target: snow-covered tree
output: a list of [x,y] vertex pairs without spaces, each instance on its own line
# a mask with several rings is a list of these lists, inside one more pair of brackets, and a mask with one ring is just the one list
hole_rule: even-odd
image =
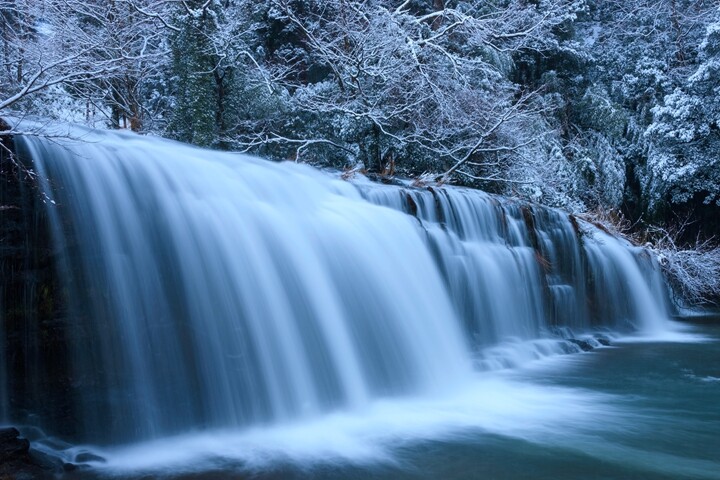
[[266,69],[261,64],[262,51],[258,51],[258,30],[264,27],[256,22],[258,13],[264,6],[247,0],[224,1],[188,0],[180,2],[171,18],[173,23],[169,38],[172,54],[172,65],[169,74],[173,98],[173,112],[167,132],[172,137],[199,145],[228,148],[234,144],[233,136],[237,132],[246,116],[243,111],[249,106],[257,105],[254,95],[248,95],[248,90],[257,95],[256,87],[267,88],[270,80],[266,77]]
[[551,27],[573,15],[573,5],[568,2],[540,2],[536,5],[510,1],[500,7],[479,2],[458,4],[455,8],[436,1],[424,9],[412,2],[365,1],[303,2],[274,0],[270,14],[299,40],[293,47],[282,50],[283,66],[295,61],[294,75],[286,75],[278,88],[287,94],[289,112],[307,120],[302,124],[311,128],[277,130],[273,124],[263,123],[246,144],[252,146],[271,142],[297,145],[299,154],[313,158],[309,146],[335,146],[334,155],[362,162],[370,169],[383,171],[393,164],[414,168],[431,168],[448,176],[455,174],[495,180],[507,154],[535,139],[523,134],[525,127],[546,105],[536,101],[533,92],[524,92],[507,79],[513,64],[512,53],[527,49],[544,49]]
[[157,27],[157,20],[137,13],[144,5],[143,0],[0,0],[3,44],[3,66],[0,78],[3,87],[0,93],[0,114],[10,111],[21,114],[28,113],[94,123],[98,120],[119,126],[121,117],[125,120],[122,126],[140,128],[143,112],[143,102],[140,97],[141,80],[157,70],[162,63],[162,39]]
[[651,204],[666,201],[674,203],[684,203],[694,199],[705,203],[716,202],[720,205],[720,111],[720,10],[718,10],[712,23],[708,25],[705,36],[699,46],[698,64],[693,73],[687,77],[686,82],[664,97],[664,102],[653,109],[653,122],[647,130],[647,135],[653,142],[648,161],[648,172],[647,181]]
[[[114,66],[106,64],[92,65],[86,48],[81,43],[85,36],[74,13],[62,10],[58,1],[2,0],[0,11],[2,16],[3,53],[2,86],[0,93],[0,114],[13,110],[17,112],[30,111],[41,114],[50,113],[60,107],[55,101],[63,87],[69,84],[99,78],[113,70]],[[40,100],[40,93],[45,96]]]
[[719,15],[716,0],[463,0],[125,0],[0,0],[0,115],[26,113],[154,133],[213,148],[240,149],[275,158],[339,166],[361,166],[376,172],[418,174],[437,181],[458,181],[575,210],[622,208],[634,221],[652,211],[656,221],[668,220],[668,205],[714,205],[720,196],[717,162],[718,141]]

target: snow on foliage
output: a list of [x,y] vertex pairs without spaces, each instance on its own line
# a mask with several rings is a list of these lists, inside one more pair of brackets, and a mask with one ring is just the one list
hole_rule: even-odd
[[665,96],[662,104],[652,108],[653,121],[645,133],[653,141],[648,157],[649,176],[648,181],[651,203],[668,200],[674,203],[684,203],[699,195],[705,203],[716,202],[720,205],[720,128],[720,10],[717,10],[714,22],[708,25],[705,36],[699,46],[698,65],[673,92]]
[[708,241],[699,241],[684,247],[677,241],[686,225],[683,221],[678,225],[674,225],[671,230],[654,226],[648,231],[653,238],[651,249],[655,252],[658,262],[665,272],[676,300],[680,305],[691,306],[701,304],[718,304],[720,300],[720,247],[714,246]]
[[493,2],[474,0],[183,0],[0,0],[1,67],[0,72],[0,114],[36,114],[113,128],[131,128],[213,148],[249,151],[270,158],[423,177],[423,182],[457,182],[574,210],[623,209],[631,216],[649,221],[672,221],[672,209],[714,205],[720,200],[720,11],[715,0],[504,0]]

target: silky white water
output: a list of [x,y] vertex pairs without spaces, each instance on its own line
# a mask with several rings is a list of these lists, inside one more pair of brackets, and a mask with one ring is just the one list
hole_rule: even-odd
[[[600,416],[609,420],[605,428],[622,423],[623,413],[609,404],[610,397],[564,388],[545,388],[489,375],[469,382],[461,388],[437,396],[377,400],[361,411],[331,413],[313,420],[286,423],[275,426],[242,430],[222,429],[205,432],[197,432],[129,446],[95,451],[108,461],[96,464],[102,471],[114,473],[171,470],[177,472],[192,472],[235,465],[247,470],[263,470],[281,462],[300,464],[357,464],[361,465],[398,464],[397,451],[423,441],[456,440],[475,435],[497,434],[532,442],[556,441],[566,446],[576,439],[594,431],[594,419]],[[83,447],[76,447],[65,452],[69,461]]]
[[[355,461],[383,457],[383,445],[415,438],[436,438],[468,428],[534,438],[545,435],[547,425],[581,424],[593,415],[606,415],[604,403],[588,392],[541,388],[489,377],[483,372],[520,366],[541,358],[579,351],[616,332],[665,332],[667,314],[659,274],[650,256],[561,213],[461,188],[418,189],[348,181],[303,165],[273,163],[243,155],[213,152],[125,133],[103,133],[74,129],[69,137],[53,141],[34,137],[17,138],[18,152],[33,161],[48,198],[48,212],[71,311],[77,320],[68,329],[73,418],[68,420],[73,442],[104,446],[108,468],[152,468],[223,457],[250,465],[278,457],[339,457]],[[60,420],[38,419],[37,425],[51,434]],[[4,398],[5,410],[21,408]]]

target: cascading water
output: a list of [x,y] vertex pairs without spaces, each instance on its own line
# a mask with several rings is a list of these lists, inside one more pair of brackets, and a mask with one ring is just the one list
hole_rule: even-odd
[[5,323],[2,312],[3,306],[0,302],[0,358],[2,361],[2,365],[0,365],[0,424],[6,424],[10,419],[7,411],[8,405],[8,397],[9,399],[7,384],[7,373],[6,362],[7,356],[5,347],[6,343],[4,332],[4,327]]
[[[68,394],[72,400],[71,437],[76,441],[110,444],[147,440],[199,429],[236,428],[281,425],[343,411],[364,411],[380,398],[428,398],[469,384],[477,370],[513,365],[540,355],[549,338],[558,345],[560,335],[588,333],[601,327],[627,331],[661,329],[666,315],[663,299],[650,288],[658,274],[642,253],[561,213],[458,188],[414,188],[345,181],[303,165],[276,164],[240,155],[219,153],[129,134],[76,131],[71,132],[82,140],[17,137],[19,154],[32,159],[47,192],[54,239],[74,321],[63,326],[68,345]],[[57,426],[44,418],[35,422],[51,431]],[[6,398],[4,404],[10,412],[23,409]]]
[[659,331],[663,329],[667,315],[663,292],[657,288],[661,276],[645,250],[627,245],[587,224],[581,226],[577,219],[558,211],[500,199],[477,191],[464,189],[400,189],[393,187],[371,185],[361,188],[368,200],[416,215],[421,221],[430,248],[442,272],[457,311],[476,341],[487,346],[511,338],[526,340],[537,338],[548,331],[566,328],[582,331],[597,327],[607,327],[621,330]]

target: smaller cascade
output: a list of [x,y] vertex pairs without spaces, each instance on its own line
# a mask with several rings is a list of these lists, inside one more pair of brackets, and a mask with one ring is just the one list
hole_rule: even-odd
[[456,310],[464,322],[467,332],[476,348],[482,348],[510,339],[528,340],[536,337],[545,324],[541,272],[523,222],[515,206],[500,204],[497,199],[481,192],[463,189],[412,189],[400,191],[384,186],[368,186],[363,183],[360,187],[367,200],[409,212],[415,211],[429,248],[433,253],[445,280]]
[[[657,334],[667,329],[668,316],[664,293],[656,287],[660,277],[659,270],[655,264],[649,265],[640,258],[641,250],[622,243],[617,239],[601,231],[594,231],[593,242],[586,242],[585,249],[589,267],[588,281],[591,286],[589,294],[599,323],[606,319],[614,319],[615,324],[621,326],[623,321],[627,326],[645,334]],[[643,274],[643,266],[648,274]]]
[[[664,328],[668,317],[662,290],[663,280],[657,266],[643,259],[647,253],[606,234],[592,225],[560,211],[493,196],[474,190],[459,188],[400,188],[358,182],[357,187],[368,201],[400,210],[416,217],[448,287],[455,309],[463,320],[472,343],[487,357],[512,351],[511,356],[535,358],[563,350],[576,351],[607,343],[605,336],[587,335],[599,329],[611,328],[620,332],[634,331],[655,332]],[[533,340],[549,336],[570,340],[562,345]]]
[[590,322],[587,304],[586,279],[586,269],[583,264],[584,252],[579,237],[581,233],[576,223],[567,215],[555,210],[544,208],[533,208],[526,206],[523,211],[529,234],[536,239],[536,256],[545,274],[546,287],[549,294],[547,300],[551,326],[581,331],[589,328]]

